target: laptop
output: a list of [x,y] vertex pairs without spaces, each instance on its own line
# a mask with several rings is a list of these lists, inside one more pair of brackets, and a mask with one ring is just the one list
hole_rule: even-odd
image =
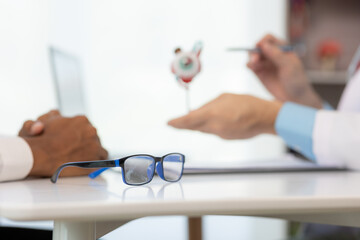
[[[73,54],[64,51],[54,47],[49,48],[50,63],[53,80],[54,84],[58,110],[64,116],[70,117],[78,115],[87,115],[87,110],[85,98],[84,83],[83,75],[82,70],[82,63],[79,57]],[[117,152],[109,152],[109,158],[113,159],[117,158],[122,155]]]
[[[81,67],[81,62],[79,58],[73,55],[52,47],[50,50],[51,65],[56,91],[58,108],[64,116],[72,116],[82,114],[86,114],[86,108],[83,81],[84,83]],[[341,166],[329,165],[324,166],[316,164],[293,154],[288,153],[281,157],[276,159],[265,159],[262,161],[254,161],[234,163],[235,162],[228,163],[221,161],[209,163],[207,162],[186,162],[184,172],[186,174],[233,173],[253,173],[276,172],[312,171],[342,171],[347,169]],[[124,154],[110,152],[109,154],[111,159],[116,156],[120,156]]]
[[50,55],[50,61],[52,69],[52,73],[55,87],[58,108],[61,113],[65,116],[84,115],[86,114],[86,108],[84,94],[82,73],[82,69],[80,59],[75,56],[60,50],[53,47],[49,49]]

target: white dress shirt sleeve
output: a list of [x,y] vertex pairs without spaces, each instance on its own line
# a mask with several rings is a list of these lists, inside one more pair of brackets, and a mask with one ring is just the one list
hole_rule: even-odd
[[8,137],[0,136],[0,182],[3,181],[17,180],[25,178],[30,172],[32,168],[33,164],[33,157],[32,152],[29,146],[26,141],[19,137]]

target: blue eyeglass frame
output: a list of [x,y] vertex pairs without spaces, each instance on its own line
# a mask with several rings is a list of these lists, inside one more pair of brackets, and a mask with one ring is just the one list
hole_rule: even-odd
[[[122,171],[122,178],[124,183],[130,185],[134,186],[138,186],[146,184],[152,181],[155,174],[155,169],[160,178],[168,182],[175,182],[179,181],[182,177],[184,168],[185,158],[184,154],[173,152],[175,153],[170,153],[165,155],[161,157],[155,157],[151,155],[145,154],[141,154],[131,155],[120,159],[112,160],[105,160],[77,162],[72,162],[66,163],[62,165],[58,168],[50,179],[52,183],[56,183],[61,171],[65,168],[70,166],[84,168],[101,168],[89,174],[89,177],[93,179],[100,175],[103,172],[113,167],[121,167]],[[125,176],[125,161],[133,157],[145,157],[154,159],[152,170],[148,168],[147,172],[149,180],[146,182],[137,184],[127,183]],[[177,180],[168,180],[164,177],[163,166],[163,159],[171,155],[180,155],[182,160],[182,167],[181,171],[180,176]]]

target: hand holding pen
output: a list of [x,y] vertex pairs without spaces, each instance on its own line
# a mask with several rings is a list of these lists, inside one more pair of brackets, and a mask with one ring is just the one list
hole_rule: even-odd
[[310,84],[301,61],[295,52],[296,47],[284,47],[288,46],[285,41],[280,40],[271,35],[267,35],[256,44],[256,49],[260,49],[258,50],[249,52],[249,60],[247,64],[248,68],[251,69],[260,80],[270,93],[272,93],[276,99],[283,102],[290,101],[318,108],[322,107],[321,99]]
[[306,50],[305,45],[300,44],[294,45],[288,45],[286,42],[279,39],[275,38],[271,35],[266,35],[261,41],[256,44],[256,47],[252,48],[246,47],[230,47],[226,49],[227,51],[232,52],[239,52],[243,51],[251,53],[262,53],[262,50],[261,45],[266,42],[263,40],[265,40],[276,45],[283,52],[294,52],[301,56],[304,55]]

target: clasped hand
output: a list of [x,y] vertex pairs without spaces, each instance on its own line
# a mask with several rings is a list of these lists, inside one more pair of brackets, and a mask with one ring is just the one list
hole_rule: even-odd
[[[67,162],[78,161],[101,160],[106,159],[108,155],[107,151],[102,147],[96,130],[85,116],[78,116],[70,118],[64,117],[57,111],[52,111],[41,116],[35,121],[26,121],[18,135],[23,138],[29,145],[33,154],[34,164],[29,176],[46,177],[51,176],[59,166]],[[64,171],[64,176],[82,175],[91,172],[87,169],[74,168]]]

